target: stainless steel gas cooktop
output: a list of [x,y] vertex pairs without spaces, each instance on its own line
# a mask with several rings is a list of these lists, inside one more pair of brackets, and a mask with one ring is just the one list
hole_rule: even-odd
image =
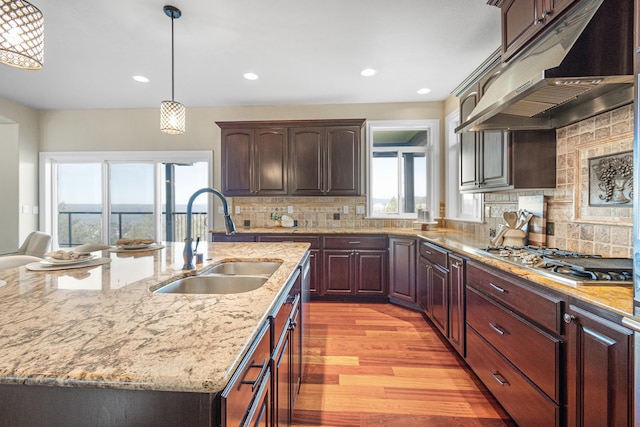
[[533,271],[544,276],[570,286],[595,285],[601,286],[612,285],[618,285],[633,286],[633,264],[631,258],[607,258],[596,255],[591,255],[578,252],[535,246],[489,246],[478,250],[478,252]]

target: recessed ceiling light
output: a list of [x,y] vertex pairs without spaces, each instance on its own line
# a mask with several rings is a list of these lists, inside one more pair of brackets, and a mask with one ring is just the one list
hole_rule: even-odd
[[145,83],[149,82],[149,79],[143,76],[139,75],[136,75],[132,77],[135,81]]
[[364,68],[360,73],[361,75],[365,77],[369,77],[373,76],[377,74],[377,70],[376,70],[372,68]]
[[255,80],[259,79],[259,76],[257,74],[250,72],[244,74],[244,78],[248,80]]
[[423,95],[431,92],[431,89],[429,88],[422,88],[417,91],[417,94]]

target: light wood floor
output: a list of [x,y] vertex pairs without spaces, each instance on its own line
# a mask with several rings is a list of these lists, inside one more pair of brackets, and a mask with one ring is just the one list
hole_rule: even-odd
[[294,415],[294,426],[351,427],[387,427],[464,426],[514,426],[513,422],[466,366],[441,340],[431,326],[418,313],[389,304],[367,304],[312,302],[310,308],[310,335],[304,357],[306,365],[305,380],[296,404]]

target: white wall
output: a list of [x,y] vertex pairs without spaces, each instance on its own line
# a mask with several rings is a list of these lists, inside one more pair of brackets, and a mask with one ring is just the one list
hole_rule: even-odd
[[[38,215],[33,213],[32,208],[38,204],[38,152],[39,130],[39,112],[15,103],[0,98],[0,186],[2,197],[2,205],[0,216],[0,253],[15,250],[29,232],[38,229]],[[25,206],[29,209],[27,213],[21,213],[21,206]]]

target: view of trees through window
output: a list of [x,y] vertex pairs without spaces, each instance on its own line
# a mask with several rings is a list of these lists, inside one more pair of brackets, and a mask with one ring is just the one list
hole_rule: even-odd
[[[196,190],[208,186],[208,162],[182,163],[161,163],[149,161],[143,162],[57,163],[57,242],[60,247],[68,247],[88,243],[105,243],[104,232],[108,233],[107,243],[113,245],[121,238],[147,238],[163,240],[184,241],[186,229],[186,207],[188,199]],[[193,205],[193,237],[208,238],[207,215],[208,200],[203,196]],[[108,224],[104,224],[106,211],[110,214]],[[108,176],[107,183],[103,182],[103,176]],[[103,197],[106,190],[108,197]]]

